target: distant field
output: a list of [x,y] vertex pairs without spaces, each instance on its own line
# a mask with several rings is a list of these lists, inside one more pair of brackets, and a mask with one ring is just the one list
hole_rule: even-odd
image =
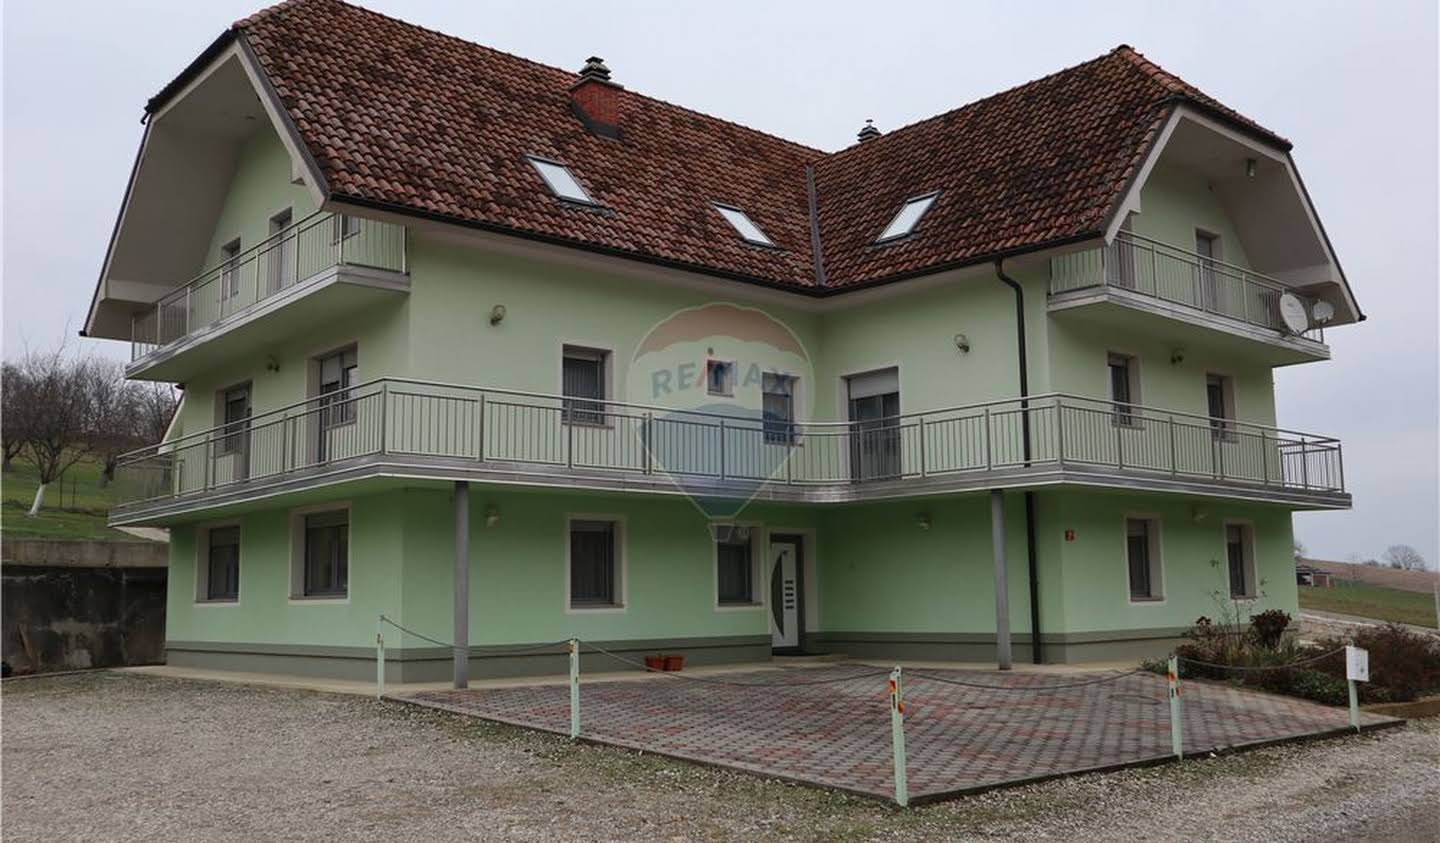
[[1360,583],[1338,582],[1331,588],[1299,586],[1299,603],[1302,608],[1340,613],[1422,626],[1437,627],[1433,594],[1384,587]]
[[1434,570],[1426,571],[1415,571],[1399,570],[1385,567],[1307,558],[1301,561],[1343,579],[1376,586],[1431,594],[1436,574]]
[[11,538],[93,539],[115,541],[136,541],[134,536],[106,527],[106,516],[114,501],[112,489],[100,487],[100,464],[92,460],[83,460],[70,468],[64,479],[63,504],[60,481],[48,487],[41,514],[34,518],[26,517],[38,484],[38,476],[33,467],[18,458],[13,463],[13,470],[0,476],[0,533]]

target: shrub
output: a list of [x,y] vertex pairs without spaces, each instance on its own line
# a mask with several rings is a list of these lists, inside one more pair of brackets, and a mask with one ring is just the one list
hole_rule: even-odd
[[1260,646],[1269,649],[1278,648],[1283,638],[1284,633],[1289,626],[1292,618],[1287,612],[1277,609],[1271,609],[1252,616],[1250,620],[1252,631]]
[[[1428,693],[1440,692],[1440,640],[1393,623],[1384,626],[1359,628],[1353,636],[1353,643],[1369,652],[1370,681],[1359,685],[1362,700],[1368,702],[1410,701]],[[1346,675],[1343,655],[1317,663],[1316,668],[1343,681]],[[1321,652],[1344,646],[1348,641],[1333,636],[1319,643]]]

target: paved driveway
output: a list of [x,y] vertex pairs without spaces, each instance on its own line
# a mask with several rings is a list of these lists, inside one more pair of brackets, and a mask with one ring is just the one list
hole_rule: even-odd
[[[581,684],[582,736],[595,741],[885,798],[893,796],[891,734],[885,671],[860,664],[693,676],[682,673]],[[1171,754],[1170,716],[1164,679],[1149,673],[1008,674],[927,669],[905,671],[907,774],[912,801],[1042,777],[1162,759]],[[1347,710],[1191,680],[1183,685],[1185,753],[1192,754],[1344,729],[1348,723]],[[420,692],[407,698],[426,705],[562,734],[569,730],[569,688],[563,684],[492,689]],[[1362,722],[1368,726],[1399,722],[1367,713]]]

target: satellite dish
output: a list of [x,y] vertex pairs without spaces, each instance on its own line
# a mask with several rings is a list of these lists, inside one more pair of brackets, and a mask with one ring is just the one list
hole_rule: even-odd
[[1334,318],[1335,312],[1334,306],[1329,302],[1321,300],[1316,302],[1312,307],[1312,316],[1315,321],[1322,324],[1328,323]]
[[1302,334],[1309,329],[1309,318],[1303,303],[1296,295],[1287,292],[1281,295],[1279,301],[1279,311],[1282,322],[1290,332],[1297,335]]

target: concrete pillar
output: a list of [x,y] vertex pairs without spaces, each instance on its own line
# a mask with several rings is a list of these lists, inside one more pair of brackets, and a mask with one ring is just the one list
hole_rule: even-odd
[[1012,663],[1007,574],[1006,532],[1004,492],[998,489],[990,491],[992,527],[992,541],[994,560],[994,581],[996,605],[996,630],[997,664],[999,670],[1011,670]]
[[468,544],[469,534],[469,505],[468,482],[456,481],[454,485],[454,542],[455,552],[453,582],[454,603],[453,610],[453,688],[462,689],[468,687],[468,649],[469,641],[468,624],[469,588],[468,584],[469,562]]

